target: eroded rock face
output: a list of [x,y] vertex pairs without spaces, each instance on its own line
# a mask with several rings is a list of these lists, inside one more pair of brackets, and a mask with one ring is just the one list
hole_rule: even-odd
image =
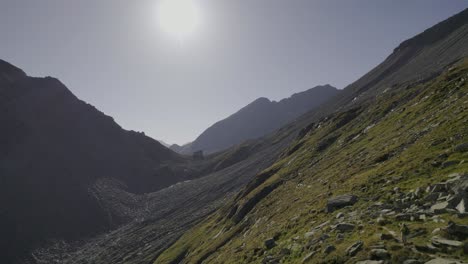
[[344,194],[346,195],[337,196],[332,198],[328,200],[326,208],[326,212],[330,213],[338,209],[348,206],[354,205],[358,200],[357,196],[349,194]]

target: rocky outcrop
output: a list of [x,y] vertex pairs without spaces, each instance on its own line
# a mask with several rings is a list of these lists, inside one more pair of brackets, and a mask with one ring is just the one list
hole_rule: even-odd
[[330,213],[340,208],[342,208],[346,206],[350,206],[355,204],[358,200],[357,196],[349,194],[345,194],[345,195],[338,196],[331,198],[327,201],[326,212]]

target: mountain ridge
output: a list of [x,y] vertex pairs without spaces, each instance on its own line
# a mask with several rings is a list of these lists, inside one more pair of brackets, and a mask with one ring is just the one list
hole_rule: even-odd
[[186,154],[201,150],[207,153],[212,153],[223,150],[250,139],[254,139],[270,133],[310,110],[320,106],[323,103],[339,93],[339,90],[328,84],[312,88],[302,92],[296,93],[279,101],[273,101],[265,97],[258,98],[239,110],[235,113],[217,122],[208,128],[192,142],[183,146],[172,146],[173,150]]
[[57,79],[50,77],[40,78],[27,76],[24,71],[0,59],[0,122],[2,126],[0,133],[0,200],[2,209],[0,223],[2,252],[0,259],[8,262],[22,255],[26,251],[52,238],[76,238],[87,236],[113,228],[132,219],[130,215],[116,207],[102,207],[106,200],[116,199],[106,193],[101,193],[97,187],[104,178],[112,179],[107,186],[112,189],[136,193],[152,192],[180,181],[196,177],[197,172],[187,166],[188,159],[164,147],[158,142],[138,132],[124,130],[110,117],[76,97],[70,90]]

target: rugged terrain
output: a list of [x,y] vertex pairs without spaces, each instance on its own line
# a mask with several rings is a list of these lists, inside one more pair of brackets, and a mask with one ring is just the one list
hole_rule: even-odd
[[[34,251],[29,261],[33,263],[337,263],[386,263],[441,263],[437,257],[467,261],[466,248],[468,224],[465,211],[467,178],[468,88],[468,9],[402,43],[386,60],[347,88],[330,101],[265,137],[236,146],[189,167],[204,177],[195,178],[151,193],[130,192],[123,188],[115,188],[115,179],[99,179],[95,186],[108,196],[121,198],[107,200],[111,208],[127,208],[134,220],[110,232],[77,242],[57,241]],[[403,244],[399,232],[402,222],[409,227],[408,245]]]
[[192,142],[183,146],[172,145],[171,149],[181,153],[190,154],[193,152],[201,150],[207,153],[211,153],[224,150],[230,147],[244,142],[244,141],[258,138],[270,133],[295,119],[301,115],[318,107],[331,98],[339,93],[339,90],[329,85],[324,85],[315,87],[303,92],[297,93],[288,98],[283,99],[278,102],[270,100],[266,98],[259,98],[232,115],[216,123],[207,129]]
[[[309,114],[296,123],[309,122],[299,133],[295,141],[274,165],[260,173],[231,201],[188,232],[156,259],[155,263],[352,263],[360,261],[364,263],[449,263],[435,257],[458,259],[466,262],[467,223],[465,210],[467,177],[468,89],[468,10],[465,11],[404,42],[381,64],[350,86],[334,101],[324,106],[321,111]],[[409,227],[409,244],[403,244],[399,232],[402,223]]]
[[0,229],[2,235],[0,239],[1,254],[0,260],[5,261],[21,256],[33,247],[44,244],[45,239],[56,238],[76,239],[84,237],[116,227],[133,219],[138,202],[132,196],[144,193],[153,192],[178,182],[195,178],[216,165],[206,161],[202,164],[182,156],[164,147],[158,142],[138,132],[124,130],[109,117],[100,112],[92,106],[78,99],[58,80],[50,77],[42,78],[29,77],[23,71],[4,61],[0,61],[0,179]]
[[[362,104],[352,109],[334,114],[311,125],[283,157],[271,167],[260,174],[227,206],[220,210],[188,233],[157,259],[155,263],[171,263],[176,260],[186,263],[284,263],[290,262],[335,263],[370,259],[381,260],[390,260],[394,263],[401,263],[407,259],[428,260],[437,253],[467,260],[462,250],[468,235],[465,204],[468,198],[465,187],[468,182],[468,143],[466,139],[468,131],[468,83],[468,61],[464,61],[435,78],[422,83],[397,87],[378,96],[374,104]],[[400,242],[399,223],[407,223],[411,231],[410,246],[405,246]]]

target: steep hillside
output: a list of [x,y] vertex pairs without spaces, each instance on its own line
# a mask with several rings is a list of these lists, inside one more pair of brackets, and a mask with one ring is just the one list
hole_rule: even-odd
[[117,189],[137,194],[159,190],[177,182],[193,178],[197,174],[185,165],[188,161],[141,133],[124,130],[109,117],[74,96],[64,85],[54,78],[37,78],[29,77],[21,70],[0,60],[0,208],[1,253],[0,262],[19,256],[33,246],[42,243],[45,238],[74,238],[104,230],[129,220],[131,217],[117,208],[108,207],[104,204],[120,199],[98,189],[96,184],[102,179],[110,179],[108,186]]
[[[157,259],[156,263],[171,263],[176,260],[186,263],[280,263],[298,262],[317,263],[343,263],[349,259],[360,260],[389,258],[394,263],[401,263],[406,259],[431,260],[427,251],[468,261],[468,257],[459,249],[468,239],[468,226],[463,226],[461,232],[444,229],[450,221],[460,224],[468,224],[464,217],[465,211],[458,203],[468,201],[464,189],[455,189],[459,184],[468,184],[468,59],[435,78],[422,83],[400,86],[377,96],[373,104],[362,104],[346,111],[333,114],[311,125],[279,161],[259,175],[227,207],[212,215],[199,226],[186,234],[174,245]],[[400,222],[409,225],[411,246],[403,246],[398,233]],[[355,195],[356,201],[344,199],[340,202],[336,197],[343,194]],[[353,244],[357,248],[351,255],[348,250]],[[375,248],[382,248],[381,255],[376,256]],[[454,184],[438,184],[449,180]],[[447,242],[440,236],[455,240]],[[434,246],[427,248],[431,240]]]
[[[156,192],[135,197],[139,205],[135,209],[140,218],[115,230],[78,244],[61,242],[34,252],[39,260],[32,263],[49,263],[58,259],[63,263],[254,263],[300,262],[305,261],[330,263],[332,259],[349,259],[341,249],[363,237],[363,246],[358,242],[350,254],[365,259],[371,246],[382,247],[373,243],[377,229],[367,217],[376,217],[371,213],[387,214],[387,219],[393,220],[392,215],[402,212],[408,214],[397,219],[417,219],[413,213],[427,209],[419,207],[421,191],[416,196],[408,190],[432,180],[431,184],[443,181],[451,172],[466,172],[466,152],[462,151],[466,136],[466,84],[462,82],[467,66],[458,62],[468,55],[468,10],[461,13],[436,26],[437,39],[421,35],[410,46],[396,50],[380,65],[338,94],[334,99],[267,136],[230,149],[216,156],[216,166],[210,168],[205,177],[183,182]],[[343,193],[350,193],[357,196],[357,204],[326,215],[323,211],[327,199]],[[424,223],[428,232],[419,243],[426,244],[433,224],[447,224],[447,218],[452,218],[461,223],[454,215],[442,215]],[[399,209],[390,201],[408,199],[413,196],[418,208],[407,209],[407,203]],[[455,181],[446,184],[430,197],[444,198],[447,189],[459,183],[455,176]],[[384,245],[394,257],[401,253],[401,245],[397,242]],[[424,231],[409,221],[411,233],[417,235]],[[391,223],[383,232],[387,235],[398,230]],[[336,228],[350,230],[350,233],[336,234]],[[335,221],[342,220],[350,225],[335,226]],[[370,207],[372,199],[378,201],[376,210]],[[351,197],[347,203],[345,198],[339,199],[350,205],[356,200]],[[400,183],[400,191],[387,192]],[[452,225],[452,231],[464,228]],[[328,218],[332,221],[321,226]],[[456,64],[449,73],[447,69]],[[428,211],[426,218],[432,217]]]
[[250,139],[258,138],[272,132],[303,114],[319,106],[337,94],[340,91],[329,85],[325,85],[316,87],[300,93],[295,94],[290,97],[277,102],[264,98],[259,98],[227,118],[216,123],[203,132],[196,140],[189,145],[185,147],[178,148],[174,146],[173,150],[185,151],[183,153],[190,154],[194,151],[202,150],[207,153],[211,153],[222,150]]
[[[154,263],[352,263],[362,260],[372,259],[379,263],[386,261],[397,264],[412,258],[424,262],[437,256],[468,260],[463,250],[468,240],[468,228],[465,213],[467,174],[468,90],[468,9],[439,24],[410,40],[403,43],[379,66],[345,89],[343,93],[320,109],[301,118],[285,129],[299,136],[271,167],[259,174],[231,201],[184,235],[173,245],[156,259]],[[399,232],[402,222],[409,227],[408,246],[402,243]]]

